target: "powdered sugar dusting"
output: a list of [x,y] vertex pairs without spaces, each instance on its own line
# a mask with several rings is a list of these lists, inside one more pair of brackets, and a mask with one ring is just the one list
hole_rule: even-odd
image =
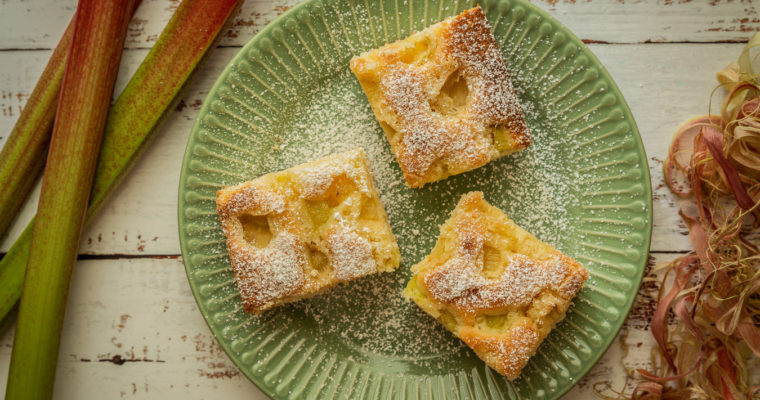
[[[217,203],[217,211],[223,219],[246,212],[251,212],[255,215],[264,215],[272,213],[280,213],[284,210],[285,202],[281,196],[271,191],[261,188],[254,184],[244,183],[239,186],[233,187],[228,191],[220,193]],[[225,235],[229,236],[230,232],[228,231],[230,224],[222,224],[225,231]]]
[[253,167],[252,174],[258,175],[286,168],[313,159],[358,146],[367,153],[374,179],[402,254],[402,264],[396,272],[372,276],[333,289],[326,295],[287,306],[291,310],[315,321],[319,334],[337,337],[347,346],[372,354],[423,360],[418,362],[428,368],[445,368],[444,361],[451,355],[465,351],[466,347],[414,304],[405,300],[401,294],[411,275],[409,269],[431,250],[438,236],[438,227],[448,216],[461,195],[472,190],[483,190],[488,200],[504,211],[517,223],[551,244],[560,244],[563,233],[569,235],[573,228],[568,210],[578,200],[566,184],[569,168],[565,165],[560,150],[564,145],[545,124],[543,113],[527,101],[526,108],[536,142],[521,153],[494,161],[482,168],[429,185],[422,189],[410,189],[404,183],[404,177],[362,91],[352,74],[346,69],[315,85],[309,93],[298,99],[282,114],[290,116],[269,128],[279,140],[271,140],[271,147]]
[[501,358],[511,364],[524,365],[532,355],[535,345],[538,340],[538,335],[536,331],[521,325],[511,330],[510,335],[510,341],[502,340],[497,343],[497,352]]
[[297,178],[299,186],[300,196],[305,199],[312,199],[321,196],[328,188],[335,178],[341,175],[345,175],[355,183],[355,188],[364,193],[370,193],[369,185],[364,176],[358,173],[355,169],[346,167],[342,160],[328,160],[327,162],[321,163],[317,166],[310,166],[302,168]]
[[340,224],[331,233],[327,240],[328,245],[331,255],[331,262],[334,268],[336,277],[340,280],[349,280],[358,278],[374,272],[376,268],[375,261],[372,255],[372,245],[363,237],[356,233],[354,229],[350,229]]
[[433,114],[428,106],[423,88],[422,76],[408,66],[404,68],[396,65],[381,81],[381,87],[387,98],[389,107],[398,114],[405,128],[400,147],[396,150],[398,159],[404,166],[407,173],[414,175],[423,175],[434,161],[451,152],[447,149],[454,147],[464,148],[468,138],[455,136],[445,126],[442,118]]
[[[405,300],[401,294],[410,276],[409,268],[430,252],[438,235],[438,227],[448,216],[462,193],[480,189],[492,204],[502,210],[520,226],[563,251],[572,253],[576,244],[567,242],[567,237],[578,237],[578,218],[573,211],[579,207],[580,201],[578,192],[569,182],[582,179],[575,165],[567,161],[574,156],[568,133],[558,130],[554,110],[535,98],[539,93],[521,93],[534,82],[512,70],[512,77],[535,142],[522,152],[493,161],[481,168],[428,185],[421,189],[409,189],[404,183],[404,177],[366,98],[351,72],[343,65],[320,80],[309,83],[272,122],[257,120],[258,127],[268,134],[257,137],[259,157],[254,160],[242,153],[237,159],[251,161],[251,177],[287,168],[323,156],[359,146],[367,153],[373,175],[402,254],[402,264],[396,272],[377,275],[334,288],[326,295],[279,308],[270,312],[288,316],[284,324],[306,321],[311,334],[334,338],[336,343],[357,351],[352,354],[367,353],[393,359],[407,359],[431,371],[448,371],[447,361],[452,354],[464,354],[466,347],[414,304]],[[249,129],[241,125],[241,132]]]
[[451,51],[464,69],[466,76],[470,77],[473,86],[474,100],[472,106],[472,117],[484,125],[489,126],[504,124],[517,133],[516,138],[521,145],[528,145],[530,141],[529,129],[524,118],[521,104],[516,95],[508,72],[495,41],[490,25],[479,7],[465,12],[466,18],[453,18],[450,22],[450,40],[445,44]]
[[[393,147],[408,183],[414,187],[479,167],[504,154],[524,148],[531,143],[531,136],[505,66],[495,42],[490,26],[479,7],[437,24],[414,36],[416,41],[422,36],[435,43],[428,46],[432,49],[422,63],[412,63],[396,60],[395,47],[386,47],[363,55],[351,62],[360,79],[373,80],[369,76],[380,74],[379,87],[384,97],[375,99],[376,114],[389,126],[399,132],[400,138]],[[449,77],[456,74],[467,82],[468,93],[464,112],[453,115],[442,114],[431,109],[431,105]],[[507,127],[511,134],[510,150],[499,149],[492,134],[497,127]],[[373,60],[375,56],[390,64],[381,68]],[[373,68],[378,69],[372,75],[364,71]]]
[[[468,205],[484,201],[479,192],[469,194],[462,198],[446,226],[441,229],[455,235],[452,246],[454,251],[453,256],[442,265],[424,274],[425,285],[433,298],[440,302],[456,305],[455,309],[471,315],[479,310],[492,309],[517,309],[527,306],[544,290],[558,290],[561,297],[568,299],[575,295],[581,285],[562,285],[567,280],[584,282],[585,274],[570,267],[559,254],[552,255],[545,259],[540,260],[517,253],[510,254],[499,262],[504,265],[499,276],[489,278],[484,275],[486,235],[490,223],[495,224],[499,222],[491,220],[478,209],[467,209]],[[567,289],[577,289],[571,292]]]
[[[243,303],[247,312],[260,312],[276,305],[294,300],[287,295],[306,296],[336,283],[354,279],[381,270],[394,269],[398,264],[398,252],[395,241],[384,219],[363,224],[358,219],[364,206],[370,204],[372,211],[366,218],[382,218],[376,212],[376,195],[366,168],[365,155],[359,148],[348,151],[223,189],[217,192],[217,208]],[[387,258],[375,257],[379,252],[388,252]],[[308,265],[310,280],[304,277]],[[382,243],[377,249],[372,243]],[[322,201],[332,199],[334,204]]]
[[483,337],[477,336],[466,336],[462,338],[468,345],[476,349],[481,353],[486,353],[492,367],[511,379],[515,379],[533,354],[538,344],[539,337],[537,331],[525,325],[518,325],[509,331],[506,335],[490,336]]
[[303,272],[307,262],[305,250],[298,237],[290,232],[282,232],[272,239],[266,248],[253,251],[241,243],[233,242],[231,252],[235,254],[231,258],[235,271],[240,276],[237,280],[242,299],[247,299],[256,307],[263,307],[268,303],[281,297],[291,294],[302,286],[305,280]]
[[426,276],[425,281],[433,297],[439,301],[447,303],[454,303],[458,306],[468,309],[484,309],[502,307],[517,308],[529,305],[538,294],[544,290],[560,286],[570,273],[570,269],[557,257],[541,262],[516,254],[510,257],[501,276],[494,280],[490,280],[479,273],[482,268],[482,258],[473,259],[461,256],[453,258],[438,270]]

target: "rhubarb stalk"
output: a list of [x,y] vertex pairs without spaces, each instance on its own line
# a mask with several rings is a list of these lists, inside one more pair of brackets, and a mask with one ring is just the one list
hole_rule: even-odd
[[[45,167],[45,159],[58,103],[60,90],[74,26],[73,18],[57,45],[13,128],[0,152],[0,182],[3,182],[3,189],[0,193],[0,242],[1,242],[24,202],[31,192],[37,179]],[[138,0],[134,5],[133,12],[137,6]]]
[[24,202],[33,188],[37,178],[44,168],[46,151],[50,138],[50,131],[53,125],[60,89],[74,25],[72,20],[59,42],[11,132],[7,141],[0,152],[0,182],[3,182],[3,188],[0,192],[0,243]]
[[6,399],[45,399],[51,397],[65,309],[72,271],[76,260],[79,241],[111,98],[134,0],[80,0],[77,7],[72,40],[63,80],[38,208],[41,223],[36,225],[33,233],[13,347],[6,395]]
[[[226,23],[232,20],[243,0],[184,0],[131,80],[110,110],[88,210],[86,216],[86,222],[91,219],[132,165],[159,125],[161,119],[179,98],[178,95],[202,60],[214,47]],[[0,320],[5,317],[19,298],[28,257],[33,221],[21,235],[0,262]]]

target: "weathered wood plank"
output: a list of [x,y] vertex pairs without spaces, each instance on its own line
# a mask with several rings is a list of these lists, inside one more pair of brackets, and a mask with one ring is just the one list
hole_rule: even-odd
[[[580,1],[570,0],[534,0],[533,2],[561,21],[584,40],[614,43],[743,41],[760,28],[760,10],[752,0],[734,1],[675,1],[641,0],[637,1],[607,0]],[[58,1],[52,0],[3,0],[0,16],[0,49],[48,49],[54,46],[74,11],[75,0]],[[240,46],[269,22],[300,0],[248,0],[221,42],[222,46]],[[131,25],[125,46],[129,48],[143,48],[151,46],[177,6],[178,0],[145,0],[137,12]]]
[[[0,49],[48,49],[54,47],[75,10],[76,0],[57,1],[53,0],[2,0],[0,16]],[[239,46],[243,44],[264,26],[300,0],[246,0],[240,12],[224,35],[220,45],[225,46]],[[125,45],[126,48],[151,48],[178,5],[179,0],[144,0],[136,12],[130,25]]]
[[[592,49],[607,67],[628,101],[640,129],[649,159],[654,191],[654,237],[652,249],[659,251],[689,250],[690,245],[685,235],[686,231],[676,213],[676,201],[662,183],[661,162],[666,154],[671,135],[678,125],[689,118],[707,111],[709,94],[715,86],[713,73],[739,54],[741,44],[670,44],[666,45],[591,45]],[[96,221],[84,234],[81,251],[90,254],[175,254],[179,253],[176,219],[176,201],[179,172],[186,141],[202,100],[222,69],[236,53],[236,48],[223,48],[216,51],[185,93],[182,105],[170,115],[155,140]],[[5,52],[0,59],[0,109],[13,111],[0,114],[0,137],[9,131],[37,77],[35,69],[41,69],[48,52],[37,51]],[[145,54],[146,50],[130,50],[125,53],[118,88],[122,88]],[[22,221],[31,217],[35,207],[31,205],[23,211]],[[20,224],[16,225],[11,237],[20,233]],[[3,252],[10,244],[6,241],[0,248]],[[702,54],[712,54],[708,59]]]
[[[77,266],[72,283],[63,333],[54,396],[59,399],[92,398],[108,399],[129,398],[155,399],[218,398],[221,392],[228,399],[267,399],[239,371],[220,348],[204,321],[191,294],[180,259],[151,259],[123,260],[80,261]],[[0,331],[0,394],[4,392],[11,351],[13,326]]]
[[589,0],[585,1],[567,0],[542,0],[533,2],[543,8],[571,29],[576,35],[585,40],[615,43],[686,42],[745,41],[756,31],[760,30],[760,12],[755,1],[749,0],[736,1],[730,0],[697,1],[685,0]]
[[[223,354],[201,317],[187,284],[180,258],[86,260],[78,264],[73,283],[65,327],[56,388],[56,398],[197,398],[266,399]],[[203,99],[225,65],[251,36],[298,0],[248,0],[220,44],[229,48],[219,49],[205,65],[142,159],[83,237],[81,253],[105,255],[121,254],[132,255],[178,254],[176,199],[180,164],[189,131]],[[590,45],[621,88],[635,116],[648,153],[654,193],[653,250],[657,252],[690,250],[685,229],[676,214],[676,201],[662,184],[661,165],[673,130],[684,120],[707,111],[708,95],[714,87],[714,73],[740,53],[740,44]],[[742,41],[760,28],[760,13],[754,0],[701,2],[660,0],[535,0],[540,5],[586,41],[617,43]],[[0,147],[16,118],[59,36],[73,13],[75,0],[0,0]],[[594,398],[594,387],[607,384],[615,391],[625,387],[624,368],[647,368],[652,341],[648,325],[654,308],[651,287],[642,289],[623,331],[591,372],[566,396],[566,400]],[[116,91],[121,90],[177,6],[178,0],[145,0],[132,23]],[[0,377],[7,376],[12,340],[12,327],[0,328]],[[31,201],[11,235],[17,235],[22,225],[35,211]],[[654,254],[649,265],[673,259],[677,254]],[[0,379],[0,396],[5,391],[5,378]],[[0,244],[0,252],[7,250],[10,241]]]
[[[63,333],[56,385],[55,398],[103,398],[168,399],[197,398],[256,399],[266,398],[242,375],[219,347],[200,314],[188,286],[181,260],[176,258],[158,259],[80,260],[75,270]],[[642,290],[626,327],[627,336],[619,335],[603,358],[565,399],[572,400],[593,398],[593,384],[609,381],[613,388],[620,389],[624,382],[623,366],[647,367],[648,363],[650,340],[647,318],[651,317],[653,311],[650,294]],[[0,332],[0,377],[6,377],[12,343],[12,327],[7,327]],[[663,254],[650,259],[652,264],[672,259],[673,254]],[[0,379],[0,397],[4,391],[6,379]],[[629,350],[624,358],[624,347]]]

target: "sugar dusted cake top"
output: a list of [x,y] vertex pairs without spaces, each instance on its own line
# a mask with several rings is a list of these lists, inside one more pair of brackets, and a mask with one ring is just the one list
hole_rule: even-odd
[[246,311],[258,313],[275,306],[315,295],[337,284],[380,271],[391,271],[399,266],[400,256],[395,237],[392,233],[372,180],[364,152],[359,149],[333,155],[220,190],[217,195],[217,208],[235,277]]
[[384,130],[409,186],[416,187],[479,167],[494,159],[520,150],[530,145],[532,138],[506,68],[488,23],[480,7],[476,7],[432,26],[407,38],[365,53],[351,60],[351,68],[361,84],[377,118]]
[[515,379],[554,325],[562,319],[572,299],[582,286],[588,275],[587,271],[578,263],[519,227],[499,210],[486,202],[481,192],[472,192],[464,195],[450,217],[441,228],[441,234],[433,251],[412,269],[414,274],[404,294],[413,300],[426,312],[436,318],[474,350],[489,366],[510,379]]

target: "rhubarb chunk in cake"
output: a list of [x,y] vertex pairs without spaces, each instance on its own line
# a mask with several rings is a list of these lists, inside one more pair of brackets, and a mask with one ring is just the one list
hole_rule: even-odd
[[519,151],[531,144],[532,138],[503,60],[495,42],[491,29],[480,7],[476,7],[427,28],[404,39],[367,52],[351,60],[350,67],[358,79],[401,167],[408,185],[416,188],[428,183],[477,168],[496,158]]
[[345,282],[378,272],[395,270],[400,262],[400,253],[369,171],[368,163],[364,151],[357,149],[332,155],[282,171],[265,175],[253,180],[219,190],[217,194],[217,212],[227,243],[228,252],[244,308],[248,313],[258,313],[276,306],[316,295],[341,282]]
[[518,377],[522,369],[557,322],[563,319],[572,299],[582,286],[588,275],[587,271],[578,263],[519,227],[502,212],[485,201],[481,192],[473,192],[464,195],[450,217],[441,227],[441,234],[432,252],[412,268],[413,275],[404,294],[467,344],[488,366],[512,380]]

